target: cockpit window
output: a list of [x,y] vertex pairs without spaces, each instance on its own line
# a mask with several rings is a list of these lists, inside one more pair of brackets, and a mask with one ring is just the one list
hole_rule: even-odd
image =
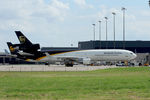
[[133,55],[133,53],[129,53],[132,55]]

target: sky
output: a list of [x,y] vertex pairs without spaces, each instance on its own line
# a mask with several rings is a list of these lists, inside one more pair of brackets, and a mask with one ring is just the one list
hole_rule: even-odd
[[113,40],[113,17],[112,12],[116,12],[116,40],[122,40],[122,13],[121,8],[124,7],[127,9],[125,14],[126,24],[126,40],[150,40],[150,8],[148,4],[148,0],[0,0],[0,51],[3,51],[4,49],[8,49],[6,42],[19,43],[14,31],[21,31],[34,43],[39,43],[41,47],[71,47],[71,43],[75,47],[77,47],[79,41],[88,41],[93,40],[93,28],[92,24],[96,24],[96,40],[100,39],[99,38],[98,27],[98,21],[102,21],[102,40],[105,40],[106,31],[105,30],[105,21],[104,17],[108,17],[108,40]]

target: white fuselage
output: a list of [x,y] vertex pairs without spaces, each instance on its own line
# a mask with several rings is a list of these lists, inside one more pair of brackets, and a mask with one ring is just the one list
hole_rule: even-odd
[[127,50],[113,49],[101,49],[96,50],[82,50],[74,51],[63,53],[52,55],[46,57],[40,60],[41,61],[50,61],[48,62],[55,61],[59,61],[57,60],[62,58],[63,59],[67,58],[70,59],[68,58],[72,59],[77,58],[75,59],[80,58],[81,58],[83,59],[88,58],[92,61],[128,61],[133,59],[136,58],[136,54],[135,54],[132,52]]

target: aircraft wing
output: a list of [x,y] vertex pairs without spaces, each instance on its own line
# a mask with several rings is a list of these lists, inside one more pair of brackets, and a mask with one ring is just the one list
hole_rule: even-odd
[[57,59],[65,60],[68,59],[66,60],[77,61],[85,58],[82,57],[79,57],[69,56],[66,56],[62,57],[57,57]]
[[80,57],[66,56],[62,57],[58,57],[56,58],[60,61],[66,62],[64,63],[69,62],[73,62],[85,64],[89,64],[91,60],[90,58]]

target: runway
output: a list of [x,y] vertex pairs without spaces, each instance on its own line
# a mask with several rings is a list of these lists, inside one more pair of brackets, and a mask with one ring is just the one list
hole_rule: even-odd
[[49,65],[51,66],[45,65],[0,65],[0,71],[8,71],[6,72],[11,71],[23,72],[26,71],[89,71],[101,69],[116,68],[119,66],[115,67],[117,66],[88,66],[80,65],[76,65],[73,67],[66,67],[63,65]]

